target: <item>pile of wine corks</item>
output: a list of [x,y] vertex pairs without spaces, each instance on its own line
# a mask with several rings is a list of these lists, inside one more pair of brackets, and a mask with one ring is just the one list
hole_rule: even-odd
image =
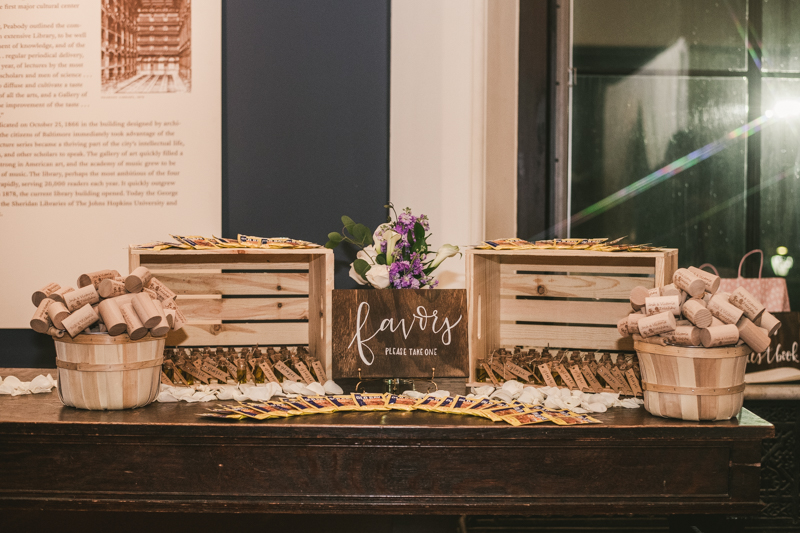
[[67,334],[73,337],[81,333],[107,333],[113,336],[127,333],[131,340],[138,340],[149,333],[154,337],[165,337],[171,329],[177,330],[182,328],[187,320],[175,303],[176,294],[153,276],[146,267],[138,267],[125,278],[115,270],[104,270],[83,274],[77,280],[78,288],[62,287],[56,283],[51,283],[33,293],[32,300],[37,309],[30,323],[32,330],[59,338]]
[[718,276],[694,267],[675,270],[672,284],[650,289],[638,286],[631,291],[630,300],[633,312],[618,322],[618,331],[623,336],[633,336],[636,340],[665,345],[716,347],[746,343],[755,353],[764,352],[770,345],[770,337],[776,334],[781,324],[751,293],[741,287],[730,293],[719,291],[720,280]]

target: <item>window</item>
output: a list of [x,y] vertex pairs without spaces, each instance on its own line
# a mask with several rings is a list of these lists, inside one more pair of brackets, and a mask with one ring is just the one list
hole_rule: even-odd
[[[750,249],[761,248],[765,251],[764,276],[785,275],[793,304],[800,304],[800,265],[794,266],[793,256],[800,258],[800,32],[800,2],[789,0],[572,0],[572,49],[571,170],[568,189],[571,235],[585,237],[620,237],[628,234],[630,241],[680,248],[680,266],[714,263],[724,277],[735,277],[740,258]],[[757,260],[745,270],[748,276],[757,274]]]

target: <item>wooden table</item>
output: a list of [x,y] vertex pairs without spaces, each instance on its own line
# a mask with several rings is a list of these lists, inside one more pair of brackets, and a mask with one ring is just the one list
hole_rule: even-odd
[[[244,512],[282,513],[505,514],[546,515],[745,513],[758,512],[761,440],[775,435],[773,426],[746,410],[732,420],[707,424],[655,418],[642,409],[617,408],[596,416],[605,424],[576,427],[545,425],[515,427],[474,417],[416,412],[339,413],[265,421],[226,422],[197,418],[210,404],[160,403],[132,411],[90,412],[62,406],[56,392],[18,397],[0,396],[0,509]],[[42,371],[13,370],[15,375],[28,378]]]

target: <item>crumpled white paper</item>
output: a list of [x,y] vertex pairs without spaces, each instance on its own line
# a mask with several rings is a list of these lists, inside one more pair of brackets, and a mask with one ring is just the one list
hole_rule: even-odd
[[306,395],[313,396],[325,394],[329,390],[343,391],[334,381],[327,381],[324,387],[316,381],[308,385],[297,382],[287,382],[280,384],[272,382],[258,385],[248,384],[230,384],[200,385],[192,387],[174,387],[162,384],[156,402],[176,402],[180,401],[193,402],[205,402],[219,400],[256,401],[260,402],[267,401],[277,396],[287,396]]
[[555,387],[539,387],[527,386],[515,380],[511,380],[504,383],[500,390],[490,386],[472,387],[471,392],[475,397],[484,396],[509,402],[515,399],[523,403],[536,405],[541,404],[550,409],[569,409],[579,414],[592,413],[601,413],[612,407],[637,408],[644,404],[643,400],[638,398],[631,398],[619,399],[619,393],[587,393]]
[[35,394],[51,392],[52,388],[58,385],[49,373],[47,376],[39,375],[31,381],[27,382],[23,382],[14,376],[7,376],[4,380],[0,377],[0,394],[12,395],[13,396],[31,394]]

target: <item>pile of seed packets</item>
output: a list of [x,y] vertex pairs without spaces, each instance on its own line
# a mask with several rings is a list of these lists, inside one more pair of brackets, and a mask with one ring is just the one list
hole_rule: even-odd
[[537,405],[526,404],[516,401],[506,402],[485,397],[469,398],[465,396],[447,396],[427,395],[419,399],[403,395],[386,394],[354,393],[349,395],[315,396],[298,396],[277,401],[255,402],[243,402],[233,405],[210,408],[209,412],[198,415],[207,418],[234,420],[252,419],[261,420],[346,411],[356,411],[360,412],[397,410],[402,411],[426,411],[435,413],[483,417],[495,422],[505,422],[514,426],[551,422],[558,425],[600,424],[600,420],[565,409],[556,410]]
[[157,241],[133,246],[134,249],[147,250],[181,249],[192,250],[206,250],[232,248],[271,249],[301,249],[320,248],[320,245],[306,241],[281,237],[277,238],[268,238],[249,236],[239,234],[236,239],[221,238],[213,236],[209,238],[196,235],[186,236],[170,235],[176,241]]
[[613,252],[645,252],[658,251],[663,249],[647,245],[621,244],[618,243],[626,237],[622,237],[611,241],[606,238],[585,239],[577,238],[540,240],[532,242],[517,238],[498,239],[482,242],[474,247],[478,249],[497,250],[577,250]]

